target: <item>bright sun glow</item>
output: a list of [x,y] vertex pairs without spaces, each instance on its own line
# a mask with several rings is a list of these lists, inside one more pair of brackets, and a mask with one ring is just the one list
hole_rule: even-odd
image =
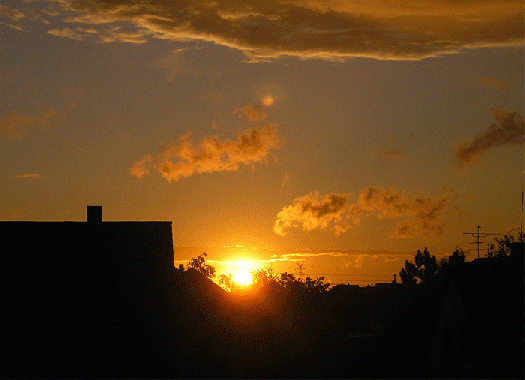
[[250,272],[246,269],[240,269],[234,274],[233,279],[233,281],[239,285],[244,285],[242,286],[250,285],[252,282],[252,276]]
[[251,285],[253,281],[251,271],[250,273],[251,267],[251,263],[244,261],[238,261],[234,263],[234,268],[233,281],[237,284],[243,286]]

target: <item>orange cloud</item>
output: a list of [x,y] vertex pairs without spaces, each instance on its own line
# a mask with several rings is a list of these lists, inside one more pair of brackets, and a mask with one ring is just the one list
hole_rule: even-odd
[[347,209],[346,203],[351,194],[330,194],[320,198],[317,191],[305,196],[296,198],[292,205],[283,208],[278,214],[273,229],[275,233],[285,236],[285,229],[297,228],[309,231],[316,229],[332,229],[337,235],[347,230],[351,226],[342,218]]
[[38,127],[42,129],[49,129],[52,125],[56,125],[68,112],[76,106],[74,102],[64,108],[63,112],[58,112],[51,108],[48,108],[39,112],[35,117],[28,114],[12,113],[0,119],[0,134],[3,134],[8,137],[13,138],[21,138],[25,136],[30,128],[36,125]]
[[239,110],[234,111],[234,114],[240,113],[242,115],[240,116],[245,116],[249,121],[253,122],[262,121],[265,119],[266,115],[260,108],[261,107],[253,107],[249,104],[247,104],[241,109],[237,109]]
[[274,232],[280,235],[285,235],[287,229],[296,228],[306,231],[317,229],[333,231],[336,235],[345,232],[354,225],[358,225],[361,218],[376,214],[381,218],[401,219],[392,235],[394,237],[411,237],[421,235],[430,238],[442,235],[445,227],[443,219],[445,210],[451,203],[450,197],[444,196],[436,198],[424,197],[409,198],[405,193],[401,193],[391,189],[384,189],[376,187],[369,187],[361,192],[356,203],[347,203],[350,194],[330,194],[319,199],[318,193],[296,198],[293,204],[282,209],[278,214],[274,226]]
[[39,174],[31,173],[24,173],[26,174],[21,174],[15,175],[15,178],[26,178],[39,179],[43,177]]
[[5,6],[0,5],[0,17],[4,17],[7,18],[12,21],[19,21],[25,18],[25,14],[19,10]]
[[196,173],[208,173],[226,171],[236,171],[241,165],[253,167],[255,163],[265,161],[269,155],[271,149],[278,148],[281,142],[277,134],[276,126],[269,125],[259,129],[251,129],[240,135],[236,141],[229,140],[221,141],[216,137],[209,137],[197,146],[191,142],[189,133],[181,137],[177,143],[163,149],[156,156],[148,155],[138,161],[130,168],[130,174],[140,178],[150,173],[149,166],[157,170],[165,178],[169,181],[177,181],[181,178],[190,176]]
[[491,108],[490,111],[497,122],[491,125],[488,129],[475,138],[472,143],[461,143],[456,147],[455,156],[461,165],[475,163],[480,155],[493,148],[506,145],[520,145],[524,143],[525,130],[523,117],[515,112],[495,108]]
[[496,78],[492,77],[482,77],[478,79],[480,83],[483,84],[494,87],[497,90],[507,90],[511,82],[506,80],[500,80]]
[[390,218],[394,219],[401,218],[405,218],[397,224],[396,229],[392,235],[396,237],[413,237],[418,235],[422,235],[428,237],[436,237],[442,235],[444,231],[445,225],[443,221],[444,211],[450,204],[451,200],[449,196],[444,196],[436,198],[424,197],[419,197],[409,198],[405,193],[401,193],[391,189],[383,189],[376,187],[370,187],[360,193],[358,204],[364,209],[372,213],[377,212],[380,218]]
[[[290,0],[254,0],[241,2],[196,0],[189,2],[167,2],[163,0],[143,0],[140,6],[126,0],[86,0],[82,1],[62,0],[63,4],[64,21],[70,23],[90,24],[97,28],[100,40],[104,42],[121,41],[136,43],[144,42],[149,38],[160,38],[180,41],[201,40],[243,51],[249,58],[255,61],[287,55],[305,58],[318,58],[335,60],[351,57],[371,57],[379,59],[395,59],[412,60],[458,52],[466,48],[521,46],[524,40],[524,9],[522,0],[505,0],[494,2],[484,0],[458,1],[441,0],[390,2],[379,0],[312,0],[308,1]],[[76,39],[87,37],[87,33],[78,29],[66,28],[53,34]],[[135,30],[123,32],[113,25],[124,22],[135,25]]]
[[0,119],[0,133],[8,137],[13,138],[20,138],[25,136],[29,127],[33,124],[34,120],[32,116],[25,114],[21,114],[13,113]]

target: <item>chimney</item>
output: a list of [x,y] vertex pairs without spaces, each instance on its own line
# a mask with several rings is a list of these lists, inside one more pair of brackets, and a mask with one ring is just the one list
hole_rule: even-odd
[[87,206],[87,222],[89,223],[93,223],[102,222],[102,206]]

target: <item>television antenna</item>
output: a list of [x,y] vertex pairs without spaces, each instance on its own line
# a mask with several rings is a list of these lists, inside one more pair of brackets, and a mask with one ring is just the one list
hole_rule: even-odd
[[474,242],[469,243],[472,244],[477,244],[477,255],[479,260],[480,254],[480,244],[485,243],[484,241],[480,241],[480,238],[484,238],[489,236],[492,235],[501,235],[497,233],[492,233],[480,232],[480,228],[485,226],[481,225],[477,225],[477,232],[463,232],[464,235],[468,234],[478,239]]

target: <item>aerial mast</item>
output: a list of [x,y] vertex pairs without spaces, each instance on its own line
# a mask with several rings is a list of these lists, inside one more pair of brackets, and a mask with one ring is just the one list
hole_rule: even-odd
[[305,274],[303,271],[304,268],[303,267],[304,263],[302,264],[297,263],[298,267],[299,268],[295,268],[295,271],[296,275],[299,279],[303,279],[303,278]]
[[481,225],[477,225],[477,232],[463,232],[463,235],[468,234],[476,238],[477,239],[476,241],[471,243],[472,244],[477,244],[477,252],[478,260],[480,257],[480,244],[485,243],[484,241],[480,241],[480,238],[484,238],[491,235],[501,235],[497,233],[492,233],[480,232],[480,228],[485,226]]

